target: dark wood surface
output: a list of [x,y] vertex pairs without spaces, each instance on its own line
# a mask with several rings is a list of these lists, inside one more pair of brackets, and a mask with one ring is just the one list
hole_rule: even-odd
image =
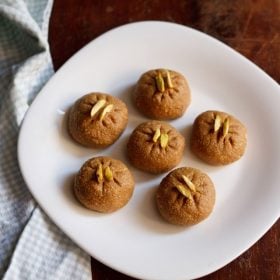
[[[87,43],[111,28],[127,23],[143,20],[161,20],[179,23],[202,31],[224,42],[251,60],[258,65],[279,83],[280,79],[280,0],[177,0],[173,1],[163,0],[63,0],[55,0],[50,23],[49,41],[55,69],[59,68],[66,60]],[[213,280],[232,279],[261,280],[265,279],[269,280],[280,279],[280,221],[278,221],[256,244],[238,258],[223,268],[201,279]],[[132,280],[132,278],[117,272],[92,259],[92,271],[94,280]]]

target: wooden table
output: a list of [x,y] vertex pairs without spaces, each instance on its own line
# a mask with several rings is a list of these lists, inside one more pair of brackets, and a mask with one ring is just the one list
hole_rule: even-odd
[[[173,1],[161,0],[55,0],[50,23],[49,41],[55,69],[59,68],[66,60],[87,43],[106,31],[126,23],[144,20],[161,20],[174,22],[195,28],[211,35],[224,42],[251,60],[258,65],[279,83],[280,79],[280,0],[274,0],[192,0],[179,0]],[[220,279],[273,280],[280,279],[280,221],[278,221],[257,243],[241,256],[223,268],[201,279]],[[117,272],[92,259],[92,271],[94,280],[131,280],[132,278]]]

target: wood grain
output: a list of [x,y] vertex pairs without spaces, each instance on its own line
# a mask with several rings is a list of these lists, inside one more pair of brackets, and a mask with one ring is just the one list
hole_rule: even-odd
[[[55,69],[59,68],[64,62],[83,46],[106,31],[126,23],[144,20],[161,20],[175,22],[198,29],[224,42],[254,62],[279,83],[280,79],[280,0],[274,0],[184,0],[171,1],[165,0],[132,0],[128,1],[122,0],[55,0],[50,23],[49,37],[51,52]],[[218,271],[200,279],[209,280],[233,280],[237,279],[256,280],[280,280],[280,221],[278,221],[256,244],[234,261]],[[115,271],[92,259],[92,272],[94,280],[131,280],[134,279]]]

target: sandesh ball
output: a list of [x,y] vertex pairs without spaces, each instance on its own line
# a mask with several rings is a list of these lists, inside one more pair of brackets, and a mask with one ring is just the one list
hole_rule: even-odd
[[188,226],[194,225],[202,221],[208,217],[213,210],[215,202],[215,190],[213,182],[208,175],[195,168],[187,167],[181,167],[183,168],[178,168],[169,173],[161,182],[156,193],[156,205],[162,217],[168,222],[175,225]]
[[156,69],[145,72],[138,81],[134,93],[134,99],[136,106],[139,110],[142,113],[149,118],[159,120],[171,120],[182,116],[190,104],[191,100],[190,88],[184,76],[176,71],[165,69]]
[[87,147],[94,148],[104,148],[114,143],[119,137],[126,127],[128,120],[128,110],[124,102],[117,98],[104,93],[91,93],[83,96],[75,102],[75,104],[71,107],[68,118],[68,129],[69,133],[75,141]]
[[141,124],[135,128],[130,137],[127,144],[127,152],[130,162],[138,169],[155,174],[165,172],[175,167],[181,160],[183,155],[185,144],[185,138],[173,127],[165,122],[152,120]]
[[83,164],[75,178],[74,183],[74,193],[78,201],[87,208],[98,212],[107,213],[113,212],[125,206],[133,195],[134,187],[134,179],[131,173],[124,163],[118,160],[108,157],[96,157],[90,159]]
[[192,129],[190,145],[193,152],[195,154],[201,159],[207,163],[213,165],[224,165],[229,164],[240,159],[245,152],[247,144],[247,131],[245,126],[236,118],[228,113],[217,111],[206,111],[199,115],[195,120]]

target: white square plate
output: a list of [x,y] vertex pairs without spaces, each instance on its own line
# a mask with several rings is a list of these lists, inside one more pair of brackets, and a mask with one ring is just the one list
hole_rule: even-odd
[[[279,85],[255,65],[227,46],[204,34],[189,28],[172,23],[158,22],[140,22],[123,26],[106,33],[90,43],[76,54],[56,73],[39,94],[30,108],[22,125],[18,145],[18,154],[21,171],[30,190],[40,205],[59,227],[81,247],[95,258],[107,265],[126,274],[142,279],[173,280],[196,278],[212,272],[227,264],[247,249],[265,233],[279,217],[280,209],[280,149],[280,110],[280,94]],[[211,177],[216,187],[217,196],[214,211],[208,219],[196,226],[185,228],[168,224],[159,216],[154,203],[155,188],[166,174],[158,176],[146,174],[131,167],[125,156],[125,147],[129,134],[140,123],[146,120],[135,108],[131,100],[132,89],[140,75],[147,70],[155,68],[167,68],[179,71],[188,79],[192,93],[192,103],[184,116],[171,122],[186,138],[187,144],[185,155],[180,166],[190,166],[201,169]],[[130,202],[123,209],[108,215],[96,213],[86,209],[76,202],[71,190],[73,177],[85,160],[97,155],[108,155],[119,159],[129,166],[135,177],[136,189]],[[75,100],[85,94],[94,91],[107,92],[124,100],[129,108],[129,121],[127,129],[115,144],[104,150],[86,149],[75,143],[68,135],[65,124],[65,113]],[[248,127],[248,145],[245,156],[239,161],[224,167],[212,167],[200,161],[190,153],[188,144],[191,125],[198,114],[209,109],[225,111],[236,116]]]

